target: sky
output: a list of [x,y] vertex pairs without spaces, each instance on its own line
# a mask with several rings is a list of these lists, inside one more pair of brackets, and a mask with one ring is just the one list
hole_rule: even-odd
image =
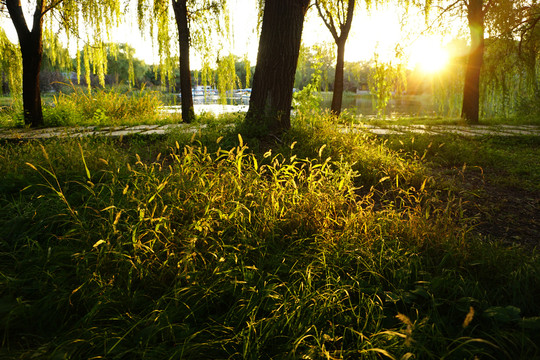
[[[433,60],[445,56],[443,47],[445,43],[449,41],[448,35],[420,35],[421,31],[425,29],[424,17],[416,10],[410,9],[407,16],[403,16],[403,9],[390,5],[373,7],[368,11],[364,5],[358,5],[355,10],[354,20],[345,51],[345,61],[365,61],[373,58],[374,52],[378,53],[380,59],[388,61],[394,57],[396,46],[400,42],[405,49],[408,56],[415,62],[434,63],[441,60]],[[255,65],[258,43],[258,35],[256,31],[257,19],[257,12],[254,0],[229,0],[233,31],[232,44],[216,44],[216,47],[222,48],[222,54],[230,51],[234,54],[241,57],[247,54],[251,63]],[[156,54],[158,49],[153,49],[151,41],[142,37],[137,28],[135,19],[124,23],[120,28],[112,32],[113,36],[112,41],[119,42],[127,42],[136,49],[135,57],[143,60],[147,63],[156,63],[158,59]],[[333,40],[328,30],[324,25],[315,8],[311,6],[305,22],[302,41],[305,46],[310,46],[322,42],[333,44]],[[12,41],[16,41],[15,32],[10,20],[5,18],[0,20],[3,27]],[[192,68],[196,69],[201,67],[201,60],[197,54],[192,52]]]

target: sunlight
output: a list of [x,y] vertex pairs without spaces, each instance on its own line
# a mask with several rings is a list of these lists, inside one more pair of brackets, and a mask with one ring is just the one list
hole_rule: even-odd
[[411,67],[420,69],[422,71],[428,73],[434,73],[443,70],[449,62],[449,55],[447,50],[443,48],[438,40],[433,38],[421,38],[412,45],[410,49],[410,60],[409,60]]

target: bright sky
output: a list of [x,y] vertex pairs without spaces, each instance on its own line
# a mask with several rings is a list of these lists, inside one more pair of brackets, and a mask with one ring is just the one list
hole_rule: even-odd
[[[448,55],[443,48],[445,42],[449,42],[449,37],[441,35],[425,35],[419,34],[425,27],[423,16],[417,11],[410,9],[408,15],[404,16],[403,9],[388,5],[367,10],[361,5],[355,9],[354,21],[345,50],[346,61],[370,60],[377,51],[381,60],[388,61],[394,58],[396,46],[398,42],[405,49],[405,53],[411,63],[409,67],[419,66],[426,71],[437,71],[447,61]],[[257,11],[253,0],[229,0],[233,30],[233,38],[232,51],[235,55],[242,56],[247,53],[252,65],[256,62],[258,42],[258,36],[256,32],[257,18]],[[142,38],[136,26],[126,23],[117,31],[113,31],[113,41],[120,42],[127,42],[136,48],[135,56],[150,64],[158,61],[156,54],[158,49],[153,49],[151,42]],[[323,42],[334,43],[328,30],[318,16],[316,9],[312,7],[309,12],[304,26],[303,39],[304,45],[309,46]],[[16,41],[15,33],[10,20],[3,18],[0,22],[12,41]],[[193,53],[192,64],[193,69],[200,67],[201,62],[197,55]],[[217,45],[223,48],[222,53],[226,53],[229,46],[222,44]]]

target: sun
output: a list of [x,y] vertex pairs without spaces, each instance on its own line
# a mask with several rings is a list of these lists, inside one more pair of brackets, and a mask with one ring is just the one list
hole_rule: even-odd
[[448,52],[437,39],[431,38],[423,38],[416,41],[410,48],[410,59],[409,61],[411,66],[427,73],[435,73],[443,70],[449,62],[449,56]]

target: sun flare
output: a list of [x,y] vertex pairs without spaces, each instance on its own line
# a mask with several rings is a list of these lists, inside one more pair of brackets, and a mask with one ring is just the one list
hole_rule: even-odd
[[417,68],[426,73],[435,73],[444,69],[449,61],[449,55],[447,50],[435,39],[424,38],[426,39],[421,39],[414,43],[411,47],[410,63],[412,67]]

